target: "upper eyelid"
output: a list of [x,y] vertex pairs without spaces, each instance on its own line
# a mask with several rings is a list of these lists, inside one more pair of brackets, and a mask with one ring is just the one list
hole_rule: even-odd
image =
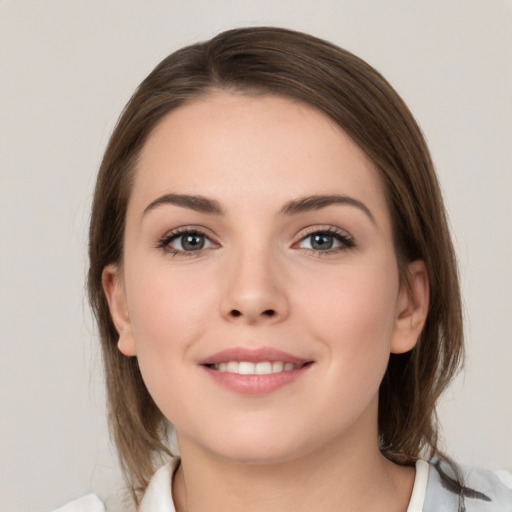
[[183,234],[192,233],[196,233],[204,236],[208,238],[216,238],[209,230],[205,228],[200,226],[191,225],[189,226],[182,226],[168,230],[160,237],[161,239],[173,237],[177,237]]
[[[330,225],[311,225],[300,229],[296,237],[307,236],[308,234],[320,232],[325,232],[342,234],[352,238],[352,236],[347,230]],[[206,236],[216,236],[211,234],[211,230],[202,226],[196,225],[185,225],[167,230],[162,238],[168,235],[187,233],[192,232],[203,234]]]
[[353,236],[346,230],[338,227],[326,225],[316,225],[314,226],[309,226],[300,230],[296,236],[300,240],[306,237],[316,233],[328,233],[333,235],[337,235],[353,240]]

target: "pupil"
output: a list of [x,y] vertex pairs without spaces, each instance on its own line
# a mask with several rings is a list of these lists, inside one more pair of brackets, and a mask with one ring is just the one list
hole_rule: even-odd
[[192,234],[182,235],[182,246],[184,250],[193,251],[202,249],[204,245],[204,238],[202,235]]
[[313,238],[312,243],[312,248],[314,249],[318,249],[323,250],[332,248],[333,244],[333,238],[332,236],[324,235],[317,234],[312,237]]

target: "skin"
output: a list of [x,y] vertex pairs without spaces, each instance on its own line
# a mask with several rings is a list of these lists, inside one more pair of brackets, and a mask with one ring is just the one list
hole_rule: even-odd
[[[339,127],[314,108],[272,95],[254,97],[220,91],[171,112],[154,130],[142,151],[127,212],[123,265],[106,267],[103,280],[123,355],[137,357],[145,383],[159,408],[175,426],[182,459],[172,490],[179,511],[386,511],[406,511],[412,487],[415,469],[392,464],[379,452],[377,424],[378,390],[390,353],[408,352],[416,342],[427,315],[428,281],[422,261],[409,264],[409,287],[400,287],[390,217],[377,169],[361,150]],[[295,382],[269,393],[252,397],[219,386],[198,362],[212,354],[230,347],[273,347],[313,362]],[[283,205],[306,196],[334,194],[351,197],[364,205],[332,204],[315,210],[283,215]],[[205,196],[221,204],[224,214],[218,215],[164,202],[148,209],[154,201],[169,193]],[[206,234],[204,249],[185,252],[180,238],[168,241],[177,228],[192,228]],[[352,241],[349,245],[338,239],[333,251],[313,250],[311,235],[329,229]]]

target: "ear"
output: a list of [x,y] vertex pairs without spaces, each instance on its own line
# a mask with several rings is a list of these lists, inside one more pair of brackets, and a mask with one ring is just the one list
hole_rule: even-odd
[[423,261],[418,260],[408,264],[406,276],[406,282],[403,283],[398,297],[396,310],[395,327],[391,344],[391,352],[397,354],[406,352],[410,350],[415,346],[424,326],[427,317],[429,305],[429,283],[427,271]]
[[118,348],[125,356],[136,356],[136,348],[126,300],[126,296],[120,273],[119,266],[112,264],[104,268],[102,275],[102,286],[108,302],[111,316],[114,324],[119,335]]

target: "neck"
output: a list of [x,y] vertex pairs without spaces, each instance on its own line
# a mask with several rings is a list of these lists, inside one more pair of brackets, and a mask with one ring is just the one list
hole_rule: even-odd
[[368,512],[406,512],[414,480],[414,468],[395,465],[380,454],[377,443],[369,444],[365,435],[358,432],[352,436],[336,439],[317,450],[289,460],[272,463],[247,464],[224,459],[214,454],[206,452],[184,439],[180,439],[182,463],[174,479],[173,491],[177,512],[274,512],[302,512],[314,510],[321,512],[363,511]]

